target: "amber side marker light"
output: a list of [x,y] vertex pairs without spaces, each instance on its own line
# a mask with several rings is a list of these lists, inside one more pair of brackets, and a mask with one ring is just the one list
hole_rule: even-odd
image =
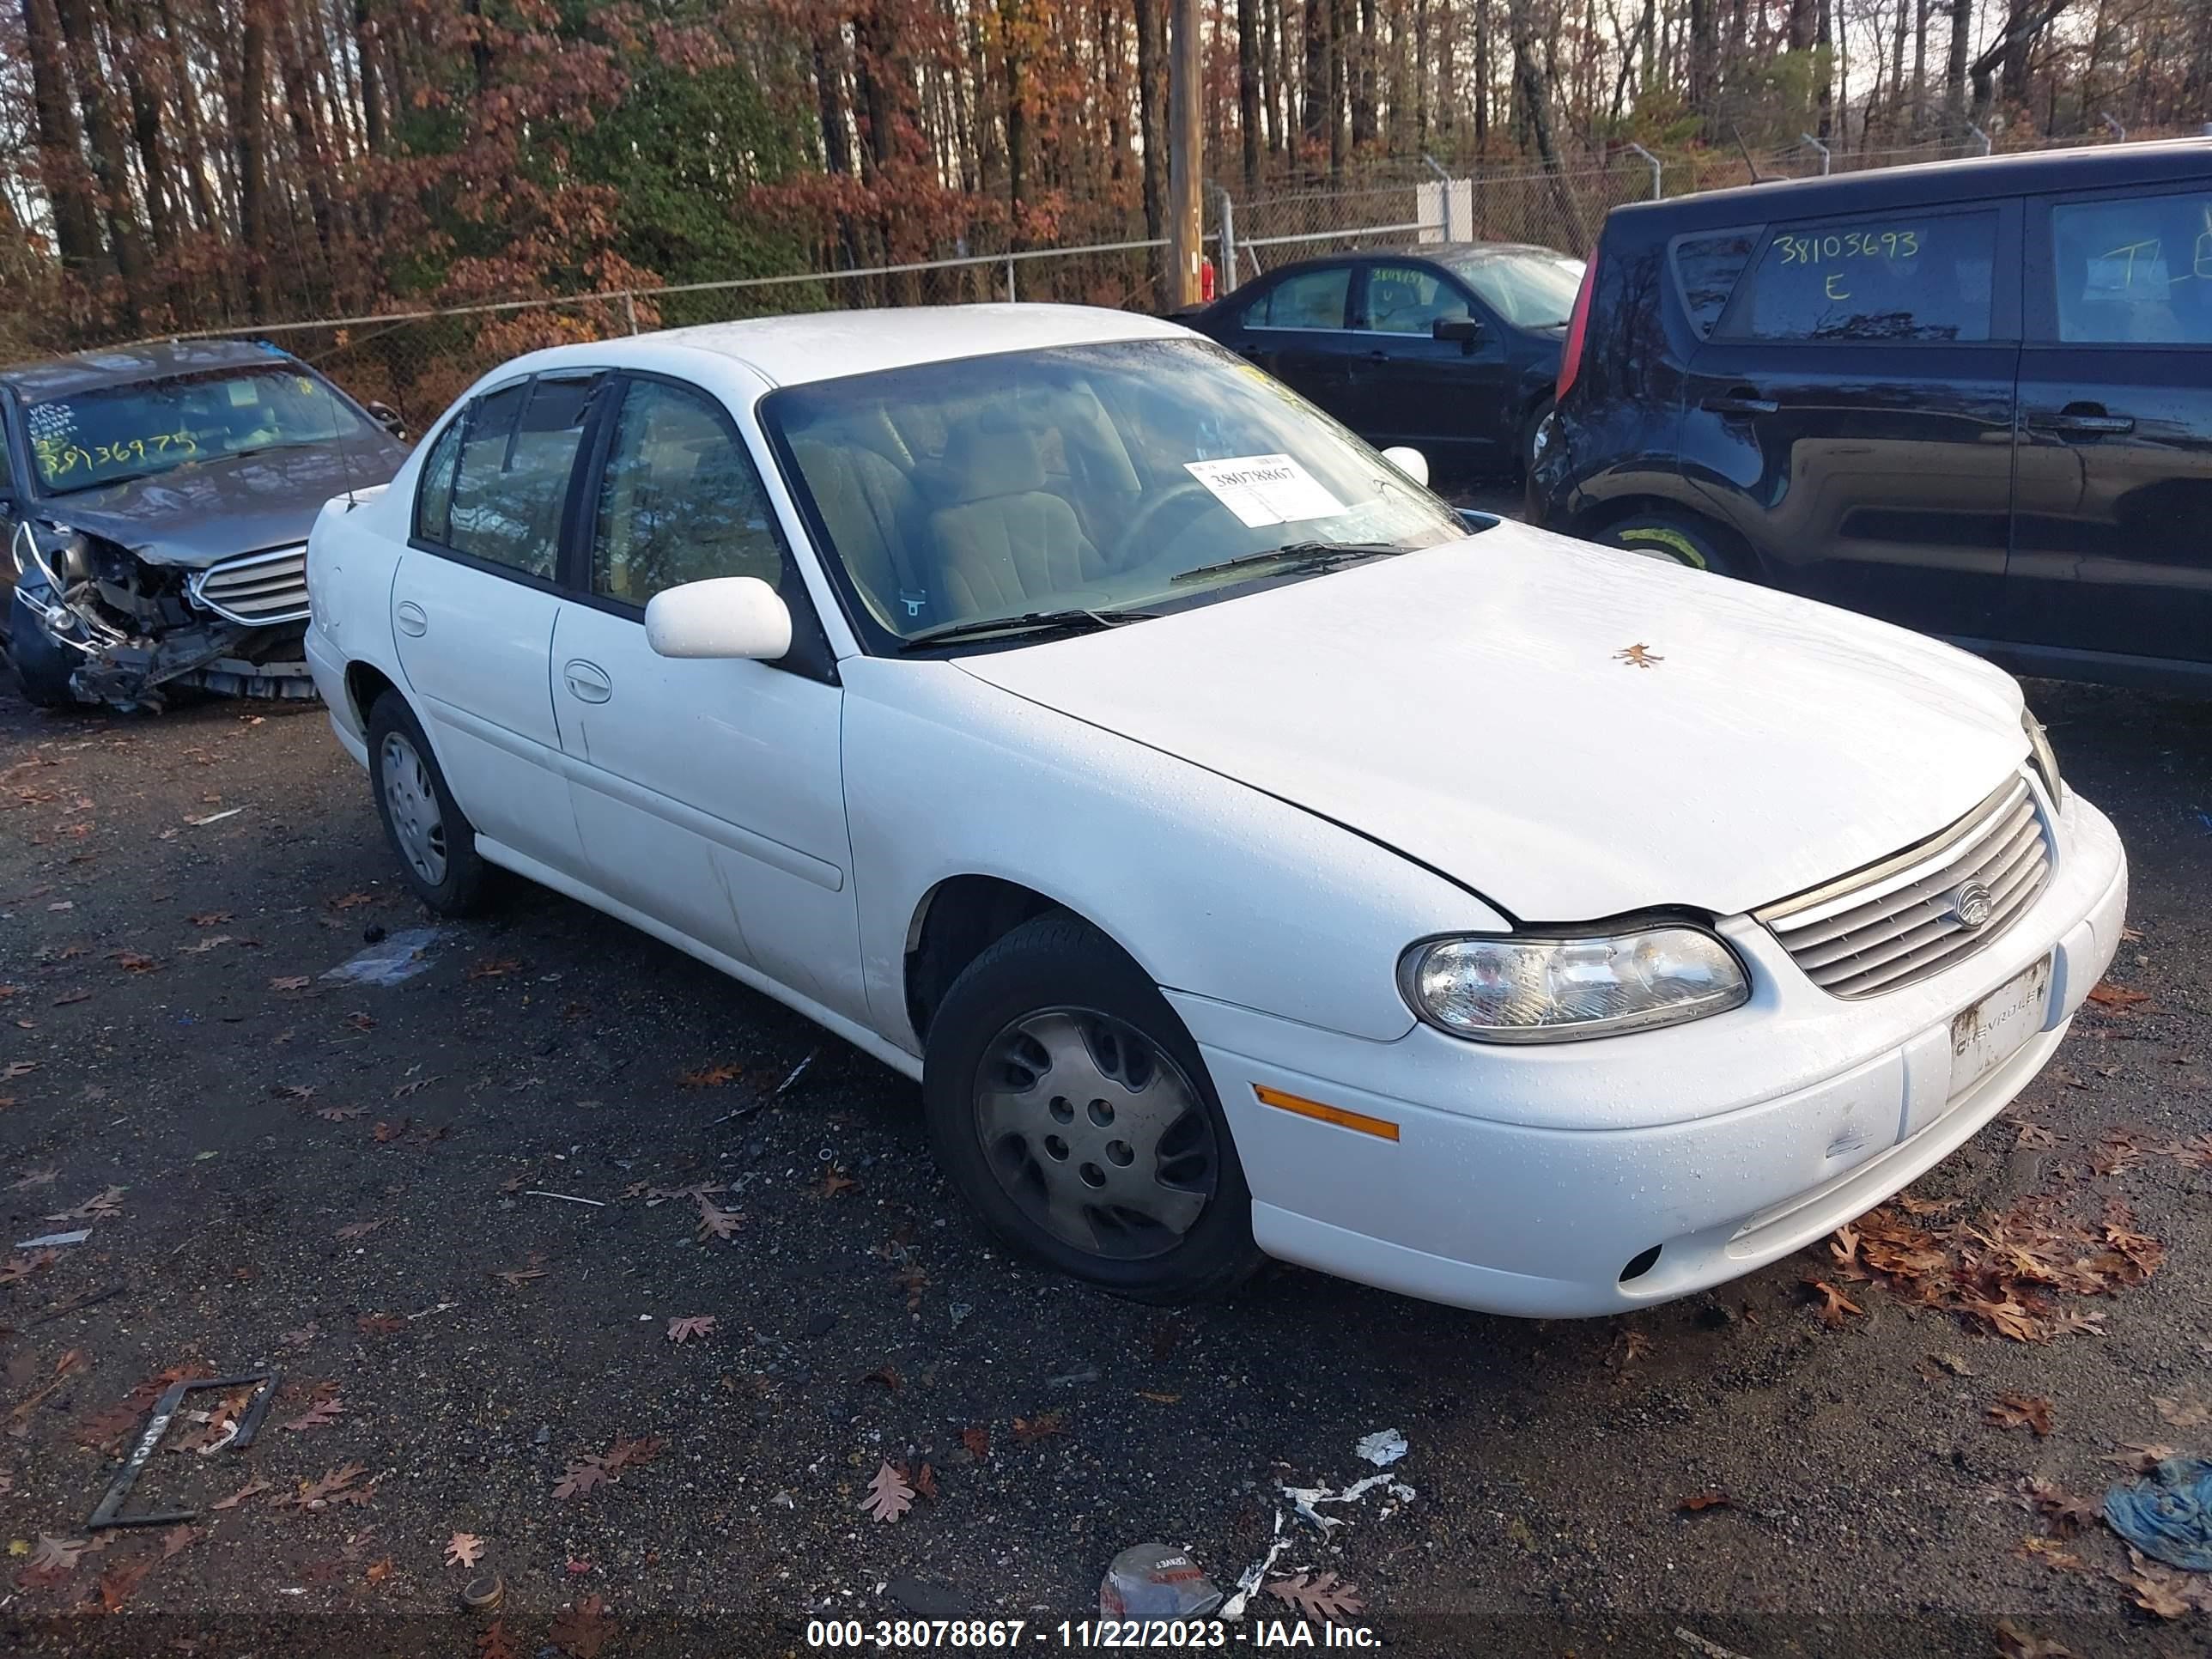
[[1255,1084],[1253,1091],[1262,1104],[1394,1142],[1401,1139],[1398,1124]]

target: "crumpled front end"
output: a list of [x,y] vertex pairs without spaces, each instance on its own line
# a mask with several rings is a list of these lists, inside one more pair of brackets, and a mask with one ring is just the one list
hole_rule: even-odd
[[198,570],[146,562],[118,543],[65,525],[26,522],[10,543],[16,581],[9,647],[27,686],[43,700],[156,711],[179,689],[195,688],[222,695],[273,700],[314,697],[316,692],[303,653],[307,607],[303,547],[280,549],[231,558]]

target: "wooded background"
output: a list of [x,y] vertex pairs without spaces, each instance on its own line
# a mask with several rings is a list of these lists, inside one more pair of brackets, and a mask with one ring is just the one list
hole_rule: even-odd
[[[1166,0],[0,0],[0,357],[165,331],[842,267],[1159,234],[1166,177]],[[1634,142],[1729,183],[1744,178],[1741,159],[1818,137],[1843,156],[1993,132],[2001,146],[2129,130],[2195,131],[2212,116],[2212,0],[1203,0],[1206,176],[1246,201],[1293,189],[1351,188],[1389,168],[1589,167]]]

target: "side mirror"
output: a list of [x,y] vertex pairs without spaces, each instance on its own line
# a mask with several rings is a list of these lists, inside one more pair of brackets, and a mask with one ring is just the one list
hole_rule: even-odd
[[380,401],[370,401],[363,406],[373,419],[396,440],[405,442],[409,435],[402,416],[397,410]]
[[1430,481],[1430,471],[1424,453],[1412,447],[1398,446],[1386,448],[1381,452],[1382,458],[1417,484],[1425,488]]
[[1460,343],[1464,349],[1471,349],[1484,336],[1483,324],[1471,316],[1455,317],[1439,317],[1432,320],[1431,329],[1432,337],[1438,341]]
[[659,655],[679,659],[738,659],[774,660],[789,653],[792,639],[792,619],[788,607],[771,586],[757,577],[726,577],[697,580],[661,591],[647,602],[644,621],[648,645]]

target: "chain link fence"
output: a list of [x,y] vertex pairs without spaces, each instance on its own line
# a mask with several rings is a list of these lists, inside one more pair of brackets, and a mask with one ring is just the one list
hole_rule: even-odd
[[[359,399],[388,404],[418,433],[488,368],[528,349],[700,324],[833,309],[963,303],[993,300],[1050,301],[1162,312],[1163,242],[1139,238],[872,266],[208,331],[193,337],[262,339],[317,367]],[[1352,181],[1236,198],[1218,186],[1207,191],[1207,245],[1224,291],[1289,260],[1340,249],[1447,240],[1522,241],[1587,256],[1607,212],[1626,203],[1743,184],[1756,177],[1802,177],[1987,153],[1981,138],[1867,151],[1822,146],[1808,136],[1796,147],[1760,156],[1717,150],[1664,159],[1632,146],[1598,163],[1553,171],[1521,167],[1449,170],[1431,161],[1389,163]]]

